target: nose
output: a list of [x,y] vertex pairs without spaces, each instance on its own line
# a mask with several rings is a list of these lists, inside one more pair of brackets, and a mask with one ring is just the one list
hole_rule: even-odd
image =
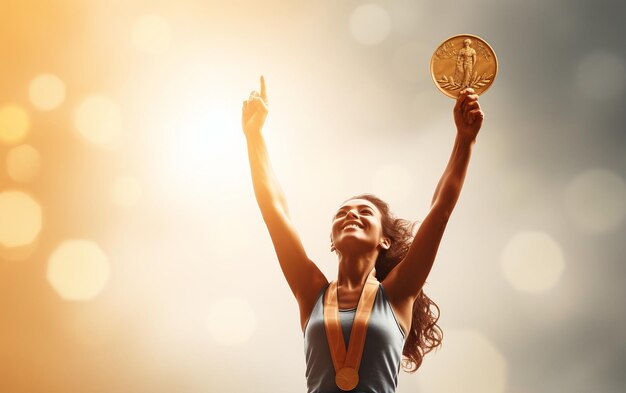
[[360,218],[359,217],[355,210],[351,209],[352,210],[349,210],[346,216],[348,217],[351,216],[356,218]]

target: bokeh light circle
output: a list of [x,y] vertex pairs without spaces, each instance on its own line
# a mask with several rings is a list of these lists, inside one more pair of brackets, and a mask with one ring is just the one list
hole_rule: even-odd
[[623,179],[617,174],[611,171],[603,169],[590,169],[576,176],[565,189],[565,205],[568,215],[577,227],[586,231],[594,233],[601,233],[615,229],[622,224],[626,216],[626,185]]
[[128,176],[119,176],[113,183],[111,194],[112,200],[115,205],[122,207],[130,207],[138,203],[142,195],[142,189],[141,185],[134,177]]
[[8,152],[6,158],[6,167],[10,178],[14,181],[20,183],[28,183],[35,179],[39,173],[41,165],[41,158],[39,152],[33,147],[27,144],[23,144],[12,148]]
[[0,244],[7,247],[14,247],[23,246],[32,243],[40,233],[42,226],[42,207],[29,195],[20,191],[5,191],[0,193]]
[[75,112],[74,121],[76,129],[80,135],[90,142],[100,147],[109,148],[117,146],[122,136],[123,128],[122,114],[118,105],[112,99],[102,96],[92,96],[80,103]]
[[110,271],[108,258],[97,244],[91,240],[73,239],[62,243],[53,251],[48,260],[47,277],[51,285],[58,294],[66,300],[82,301],[91,299],[100,293],[105,287],[109,277]]
[[30,125],[29,117],[26,111],[21,107],[13,105],[7,105],[0,109],[0,143],[11,144],[16,143],[20,141],[27,135]]
[[538,231],[524,231],[516,234],[508,241],[502,253],[501,258],[502,269],[507,280],[514,288],[520,291],[535,293],[544,292],[554,287],[561,277],[565,267],[563,252],[559,244],[548,234]]
[[493,343],[480,333],[472,330],[458,330],[452,329],[445,332],[441,349],[430,355],[420,368],[418,383],[422,393],[435,393],[448,392],[453,393],[462,392],[505,393],[507,374],[507,365],[505,359]]
[[161,54],[166,52],[170,45],[171,39],[171,29],[167,21],[159,15],[144,15],[137,19],[132,28],[132,40],[134,47],[143,52],[151,54]]
[[350,17],[349,25],[351,34],[356,41],[365,45],[374,45],[383,42],[389,34],[391,29],[391,21],[389,13],[380,6],[373,4],[366,4],[358,7],[354,10]]
[[30,82],[29,89],[29,95],[31,102],[35,108],[44,111],[48,111],[56,108],[65,100],[65,85],[61,79],[54,75],[50,74],[42,74],[37,76]]
[[206,320],[210,335],[214,340],[223,345],[239,345],[244,343],[250,339],[256,328],[257,321],[256,314],[248,302],[242,299],[232,298],[226,298],[218,300],[211,304],[208,315]]
[[579,89],[582,94],[592,99],[605,99],[614,97],[622,92],[626,84],[626,66],[622,57],[616,54],[606,51],[597,51],[588,54],[579,62],[576,74],[576,81]]

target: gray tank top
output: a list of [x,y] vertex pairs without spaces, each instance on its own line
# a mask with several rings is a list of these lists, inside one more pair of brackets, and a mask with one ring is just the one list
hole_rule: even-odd
[[[381,283],[378,289],[370,317],[366,334],[365,343],[359,371],[359,382],[356,388],[351,391],[357,393],[394,393],[397,386],[397,377],[400,370],[403,349],[406,337],[391,308]],[[323,317],[323,298],[329,283],[321,290],[304,330],[304,346],[306,362],[307,393],[344,393],[335,385],[335,372],[328,345]],[[346,349],[348,345],[356,308],[348,310],[338,310]]]

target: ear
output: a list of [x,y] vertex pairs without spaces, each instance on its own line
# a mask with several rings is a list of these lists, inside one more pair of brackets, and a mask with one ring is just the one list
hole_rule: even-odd
[[381,247],[386,250],[387,250],[390,248],[391,244],[391,242],[389,238],[385,237],[383,237],[380,243]]

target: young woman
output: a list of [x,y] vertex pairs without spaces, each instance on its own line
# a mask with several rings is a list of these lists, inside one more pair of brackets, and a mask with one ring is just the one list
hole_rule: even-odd
[[296,230],[291,221],[285,197],[273,172],[262,134],[262,128],[268,112],[268,102],[264,78],[260,76],[260,92],[253,91],[243,103],[242,126],[246,139],[255,196],[272,240],[282,271],[299,305],[300,321],[305,341],[306,376],[309,393],[323,393],[347,391],[391,393],[395,392],[402,356],[405,364],[413,366],[406,371],[413,372],[421,365],[423,356],[441,343],[442,333],[437,324],[439,309],[423,292],[422,288],[431,269],[447,223],[460,194],[477,134],[481,127],[484,116],[473,90],[468,88],[461,92],[453,110],[457,133],[449,163],[435,190],[430,211],[413,237],[413,223],[394,217],[385,202],[370,194],[354,196],[342,203],[334,215],[331,230],[331,249],[338,257],[338,276],[331,283],[307,255]]

